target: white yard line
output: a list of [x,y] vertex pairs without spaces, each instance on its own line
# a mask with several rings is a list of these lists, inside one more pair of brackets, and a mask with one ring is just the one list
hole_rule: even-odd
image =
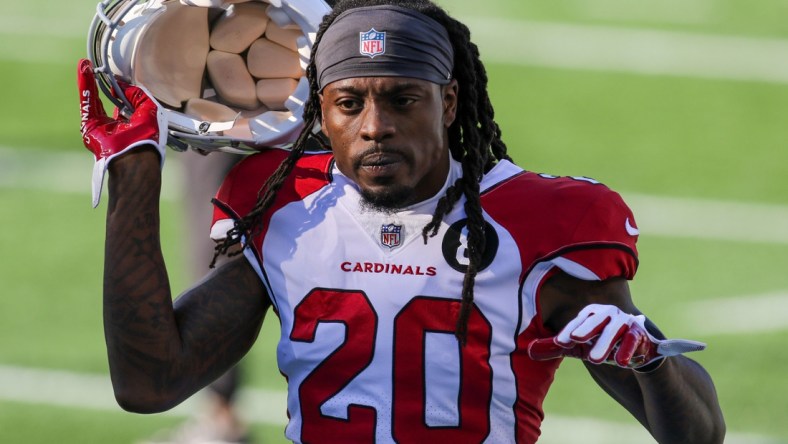
[[[649,75],[662,75],[788,84],[788,40],[776,38],[754,38],[645,29],[501,19],[459,16],[472,29],[474,41],[481,47],[483,60],[493,63],[566,69],[619,72]],[[7,16],[0,18],[0,35],[13,37],[86,38],[91,11],[86,11],[85,20],[63,22],[59,20],[34,18],[23,16]],[[71,52],[41,44],[32,47],[28,45],[5,45],[0,48],[0,60],[40,63],[73,63]]]
[[[16,149],[0,146],[0,189],[26,189],[60,193],[89,194],[93,162],[92,154],[82,148],[75,148],[75,151],[52,151],[40,149]],[[181,166],[177,159],[178,153],[169,152],[163,176],[162,197],[167,200],[173,200],[182,196],[181,187]],[[90,197],[86,197],[88,205]],[[103,192],[106,193],[106,185]]]
[[[4,365],[0,365],[0,401],[45,405],[58,407],[105,411],[122,412],[114,401],[108,376]],[[548,412],[543,427],[543,433],[539,444],[563,444],[569,442],[582,442],[586,444],[607,444],[652,443],[653,439],[633,420],[631,424],[606,421],[590,418],[555,415]],[[280,391],[245,388],[239,393],[239,408],[250,422],[278,426],[286,425],[286,392]],[[726,439],[727,444],[786,444],[783,440],[761,436],[729,433]],[[200,398],[195,396],[166,414],[184,417],[194,415],[199,410]]]
[[777,83],[788,83],[788,39],[753,38],[667,31],[543,22],[534,22],[489,18],[466,17],[465,21],[472,31],[472,38],[479,45],[483,60],[490,63],[629,73]]
[[575,7],[577,12],[585,17],[599,19],[609,19],[623,21],[637,21],[643,23],[651,23],[702,24],[712,22],[724,7],[714,0],[694,0],[690,2],[683,0],[661,0],[657,2],[642,2],[627,0],[595,0],[576,2]]
[[88,9],[80,19],[72,19],[36,17],[17,15],[5,15],[0,18],[0,35],[5,36],[28,37],[38,37],[73,38],[86,37],[95,9]]
[[0,16],[0,49],[0,59],[3,63],[12,62],[39,64],[59,64],[76,65],[75,55],[86,54],[88,28],[90,24],[93,10],[86,8],[84,17],[79,20],[72,19],[35,17],[20,15],[10,15]]
[[[692,198],[679,198],[622,192],[623,197],[633,209],[641,235],[771,244],[788,245],[788,205],[765,204]],[[90,189],[90,178],[92,163],[91,155],[80,148],[75,152],[50,152],[32,149],[13,149],[0,146],[0,188],[36,189],[51,192],[88,194]],[[182,195],[180,188],[182,171],[177,152],[168,152],[168,159],[165,163],[163,193],[164,199],[175,199]]]
[[681,312],[684,319],[681,324],[692,330],[692,334],[703,335],[733,335],[767,333],[781,331],[785,331],[788,327],[788,291],[751,295],[744,295],[726,298],[718,298],[689,302],[682,308]]
[[621,192],[622,195],[635,214],[641,235],[647,236],[654,235],[673,237],[788,245],[788,206],[780,205],[691,198],[681,198],[649,195]]

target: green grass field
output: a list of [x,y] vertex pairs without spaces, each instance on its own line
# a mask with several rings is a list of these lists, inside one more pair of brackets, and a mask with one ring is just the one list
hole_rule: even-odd
[[[692,220],[666,206],[664,217],[687,226],[705,224],[711,234],[720,225],[765,235],[765,239],[664,230],[664,223],[641,220],[640,269],[632,287],[636,303],[669,335],[707,341],[709,349],[692,356],[708,368],[717,385],[732,442],[788,443],[788,391],[785,313],[788,309],[788,233],[788,189],[788,80],[763,80],[741,42],[764,48],[788,44],[788,4],[783,0],[762,0],[744,3],[731,0],[636,2],[629,0],[491,0],[480,11],[475,0],[438,0],[446,8],[464,18],[542,25],[554,30],[653,31],[662,36],[702,36],[719,43],[727,60],[738,61],[748,74],[695,75],[677,70],[659,75],[617,68],[565,66],[558,62],[532,62],[496,50],[523,43],[524,35],[479,33],[483,57],[489,52],[488,69],[497,119],[514,158],[527,169],[555,174],[584,175],[603,181],[637,204],[642,196],[686,199],[701,206],[709,202],[728,211],[715,218]],[[96,5],[93,1],[53,2],[34,0],[7,5],[0,23],[0,83],[6,88],[0,108],[0,249],[4,257],[0,271],[0,369],[31,369],[95,375],[107,375],[101,320],[101,284],[105,204],[91,211],[89,195],[91,159],[79,140],[75,61],[84,55],[86,31]],[[173,415],[139,416],[115,408],[56,401],[56,394],[69,387],[54,387],[50,396],[34,397],[7,378],[0,378],[0,443],[133,443],[184,419]],[[632,425],[636,422],[593,384],[578,362],[566,360],[546,401],[547,417],[594,419]],[[244,360],[248,388],[282,391],[284,382],[275,365],[276,321],[270,318],[254,351]],[[181,209],[175,199],[164,200],[163,240],[174,289],[186,288]],[[255,436],[267,443],[284,443],[281,425],[254,422]],[[717,319],[703,311],[737,298],[748,302]],[[527,42],[558,56],[567,52],[553,40]],[[788,64],[777,58],[765,68],[788,78]],[[743,226],[744,219],[762,214],[762,222]],[[545,432],[545,443],[564,442]],[[171,152],[167,165],[177,164],[178,153]],[[170,180],[177,170],[165,166],[165,175]],[[652,59],[649,53],[619,56]],[[84,156],[74,163],[69,153]],[[42,379],[41,391],[51,387]]]

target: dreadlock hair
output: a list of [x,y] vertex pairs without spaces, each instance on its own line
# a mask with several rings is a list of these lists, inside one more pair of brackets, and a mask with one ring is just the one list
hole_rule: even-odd
[[316,143],[325,149],[331,149],[320,134],[315,133],[316,125],[322,120],[314,55],[318,51],[323,34],[340,14],[347,10],[365,6],[394,5],[415,10],[437,21],[447,30],[455,55],[452,77],[458,81],[457,118],[447,130],[451,156],[462,164],[463,174],[439,200],[431,221],[423,229],[422,234],[425,243],[437,234],[444,216],[448,214],[463,195],[466,199],[464,207],[468,220],[468,264],[463,281],[461,306],[456,324],[455,335],[462,345],[466,342],[468,323],[474,296],[473,289],[486,246],[485,227],[480,200],[480,179],[500,160],[510,160],[498,125],[494,120],[494,110],[487,92],[488,79],[476,45],[471,42],[468,27],[450,16],[445,10],[428,0],[339,0],[330,14],[325,16],[318,30],[312,49],[312,57],[306,69],[310,90],[303,115],[305,125],[287,157],[259,190],[257,205],[245,216],[236,222],[223,243],[218,245],[216,254],[227,254],[228,249],[245,237],[247,244],[262,231],[262,216],[272,204],[277,193],[308,145]]

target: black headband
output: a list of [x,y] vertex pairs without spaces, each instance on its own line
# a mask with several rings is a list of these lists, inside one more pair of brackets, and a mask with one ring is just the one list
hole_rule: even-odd
[[420,79],[443,85],[450,81],[453,64],[454,52],[446,29],[438,22],[414,10],[396,6],[385,5],[356,8],[346,11],[338,16],[322,36],[315,58],[318,85],[321,91],[329,82],[356,77],[407,77]]

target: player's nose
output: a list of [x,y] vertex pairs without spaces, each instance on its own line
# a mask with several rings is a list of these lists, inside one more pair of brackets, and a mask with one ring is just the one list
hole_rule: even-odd
[[364,109],[360,117],[362,121],[360,128],[360,136],[363,140],[368,141],[380,142],[393,137],[396,132],[396,128],[393,120],[385,108],[375,103],[370,103]]

